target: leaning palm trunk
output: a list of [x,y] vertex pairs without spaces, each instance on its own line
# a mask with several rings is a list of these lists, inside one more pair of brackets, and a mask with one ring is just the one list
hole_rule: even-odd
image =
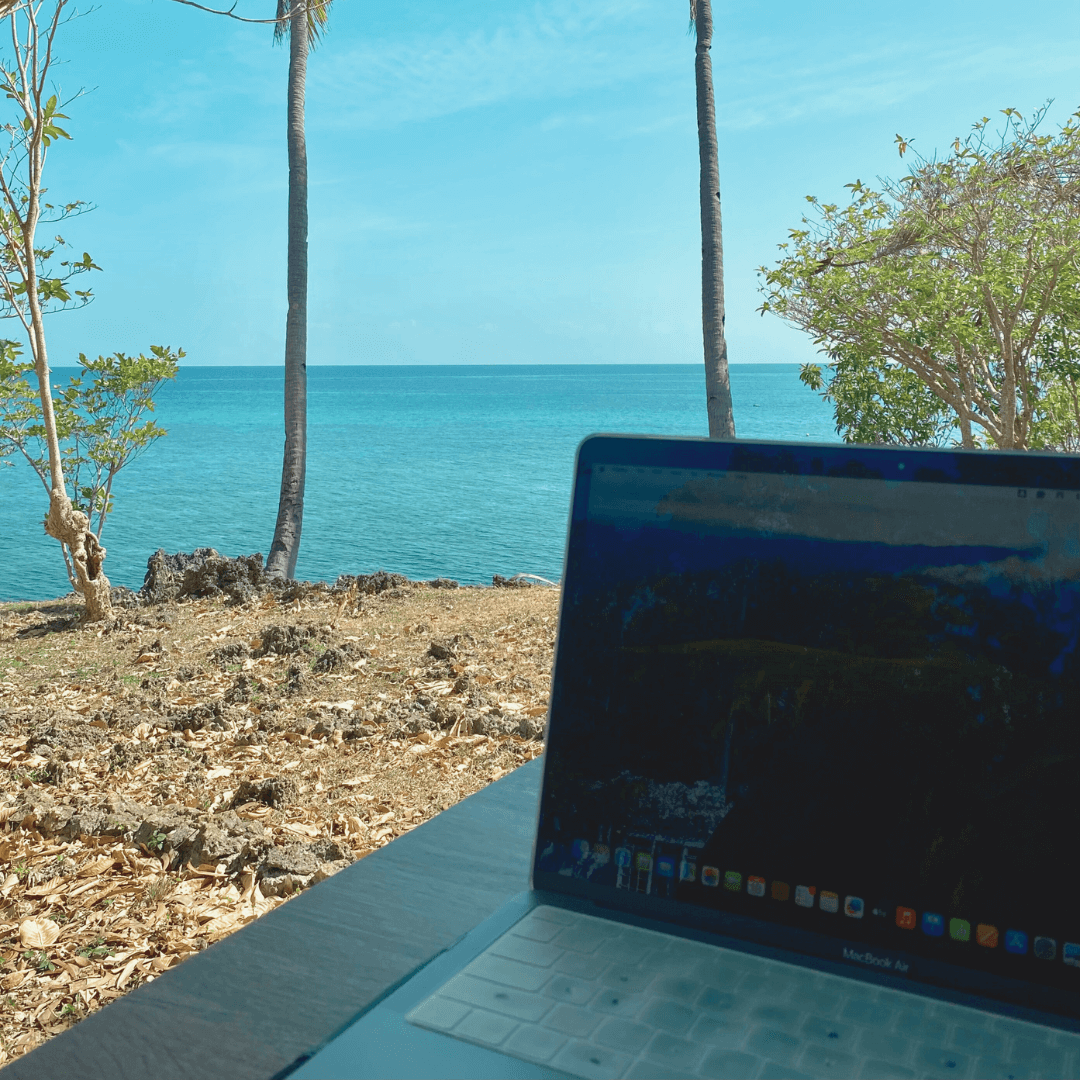
[[735,433],[729,377],[725,325],[721,207],[714,95],[710,55],[712,31],[711,0],[691,0],[691,15],[696,31],[696,49],[695,72],[700,168],[700,198],[702,245],[702,316],[709,438],[735,438]]
[[290,56],[288,95],[288,148],[289,170],[287,284],[288,306],[286,327],[284,404],[285,444],[278,514],[267,566],[269,575],[291,579],[295,572],[301,537],[306,468],[306,354],[307,258],[308,215],[307,210],[307,168],[304,121],[306,69],[308,47],[308,15],[306,3],[293,0],[289,22]]

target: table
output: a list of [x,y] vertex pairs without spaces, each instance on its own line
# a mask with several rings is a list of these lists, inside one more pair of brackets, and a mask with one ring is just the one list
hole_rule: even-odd
[[69,1080],[73,1077],[154,1080],[263,1080],[286,1075],[355,1016],[519,892],[527,889],[541,766],[541,758],[522,767],[142,987],[116,1001],[2,1070],[3,1080]]

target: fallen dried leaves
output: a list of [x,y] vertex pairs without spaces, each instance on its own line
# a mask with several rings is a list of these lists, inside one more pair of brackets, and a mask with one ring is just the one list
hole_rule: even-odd
[[409,587],[361,600],[316,588],[281,605],[270,596],[232,608],[210,600],[127,611],[111,627],[71,625],[68,604],[0,605],[0,1024],[0,1065],[245,924],[303,888],[378,848],[540,752],[558,597],[557,589],[436,589]]

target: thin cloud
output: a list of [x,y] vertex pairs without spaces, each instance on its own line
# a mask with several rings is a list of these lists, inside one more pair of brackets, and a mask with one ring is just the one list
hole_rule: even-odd
[[[659,40],[655,32],[656,3],[586,3],[563,0],[509,15],[500,26],[364,41],[343,52],[323,52],[308,70],[312,101],[327,94],[336,104],[332,113],[318,116],[317,126],[330,129],[387,129],[513,101],[566,101],[579,94],[645,81],[661,89],[692,82],[692,40],[679,31]],[[772,127],[815,116],[849,116],[871,113],[960,82],[992,82],[1001,70],[1050,77],[1080,70],[1078,43],[1062,38],[1052,50],[1021,39],[997,47],[956,41],[944,48],[935,40],[911,38],[868,50],[863,41],[831,42],[827,54],[777,36],[727,39],[713,52],[718,126],[731,131]],[[650,101],[635,95],[634,107],[595,110],[595,102],[579,112],[567,103],[539,124],[541,130],[593,125],[604,129],[605,138],[634,138],[694,120],[693,96],[685,96],[685,107],[672,109],[670,97]]]
[[[908,40],[875,50],[855,48],[807,63],[802,48],[778,51],[775,39],[730,49],[740,60],[729,69],[717,68],[717,125],[731,130],[776,126],[816,115],[849,116],[874,112],[927,93],[966,82],[993,84],[994,77],[1003,70],[1046,77],[1076,71],[1080,66],[1076,42],[1061,40],[1055,50],[1033,49],[1030,42],[1017,41],[1011,46],[979,47],[961,42],[944,49],[921,40]],[[763,94],[758,87],[779,88]],[[918,73],[913,72],[914,58],[918,58]],[[990,101],[989,107],[1009,105]]]
[[649,5],[642,3],[560,3],[541,4],[495,28],[367,42],[331,57],[328,52],[309,68],[309,79],[315,91],[332,91],[334,102],[352,102],[324,124],[354,128],[388,128],[509,101],[563,98],[591,89],[614,86],[646,76],[655,76],[687,63],[691,52],[677,34],[671,42],[657,43],[652,35],[634,33]]
[[[308,69],[308,123],[310,131],[384,130],[510,102],[551,102],[551,115],[538,123],[539,131],[592,126],[607,139],[641,138],[682,123],[694,127],[693,40],[660,0],[544,0],[521,11],[506,5],[486,25],[426,33],[409,28],[394,36],[333,38],[313,56]],[[1017,35],[1006,44],[956,41],[944,46],[931,36],[911,36],[869,49],[864,40],[795,41],[780,27],[767,37],[737,31],[719,36],[713,49],[718,127],[731,131],[771,128],[806,119],[864,115],[967,82],[992,87],[1001,71],[1053,82],[1080,70],[1080,42],[1062,35],[1052,46]],[[276,107],[281,94],[284,54],[267,46],[263,35],[245,27],[218,48],[233,61],[212,82],[191,62],[185,64],[181,82],[138,106],[142,119],[166,128],[193,114],[213,112],[232,97],[263,99]],[[647,86],[626,95],[626,103],[573,100],[591,92],[628,87],[635,82]],[[657,35],[658,17],[672,29],[669,35]],[[986,108],[1037,103],[988,102]]]
[[[139,146],[125,141],[117,145],[131,157],[142,156],[159,164],[165,164],[177,170],[188,169],[228,169],[250,177],[257,176],[259,187],[269,182],[264,170],[274,169],[275,173],[283,171],[278,167],[280,157],[275,148],[248,144],[205,140],[178,140],[161,142],[147,146]],[[269,181],[270,187],[285,187],[286,178],[274,175]]]

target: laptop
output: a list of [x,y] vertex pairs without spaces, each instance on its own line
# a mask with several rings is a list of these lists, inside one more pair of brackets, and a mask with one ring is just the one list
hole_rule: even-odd
[[298,1077],[894,1077],[1080,1077],[1080,798],[1080,456],[616,436],[593,436],[578,448],[531,886],[351,1025],[291,1075]]

